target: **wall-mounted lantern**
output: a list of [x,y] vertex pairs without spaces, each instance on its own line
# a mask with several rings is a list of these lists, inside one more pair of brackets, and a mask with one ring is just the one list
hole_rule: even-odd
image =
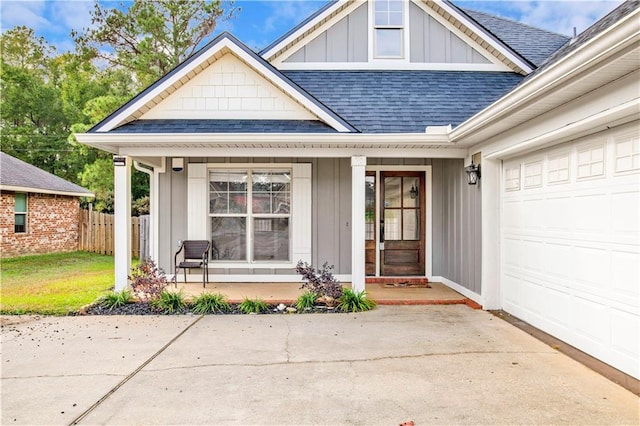
[[466,167],[465,166],[465,171],[467,174],[468,184],[471,185],[476,185],[478,182],[481,176],[480,169],[480,165],[475,165],[472,160],[472,164]]

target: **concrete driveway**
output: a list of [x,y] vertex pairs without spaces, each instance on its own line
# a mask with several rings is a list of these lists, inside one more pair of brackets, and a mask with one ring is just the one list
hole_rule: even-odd
[[256,424],[396,425],[410,420],[417,424],[640,424],[640,402],[636,396],[489,313],[458,305],[454,306],[383,306],[371,312],[359,314],[228,316],[86,317],[3,318],[1,366],[1,424],[153,424]]

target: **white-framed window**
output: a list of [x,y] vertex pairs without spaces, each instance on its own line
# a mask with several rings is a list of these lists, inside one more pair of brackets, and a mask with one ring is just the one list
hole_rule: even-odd
[[504,185],[506,191],[516,191],[520,190],[521,184],[521,170],[520,163],[509,167],[505,167],[504,178]]
[[405,25],[404,8],[404,0],[374,0],[374,24],[374,56],[377,58],[404,58],[404,29]]
[[548,173],[547,178],[549,184],[556,184],[565,183],[569,182],[570,176],[570,157],[568,153],[562,153],[549,156],[548,161]]
[[269,262],[286,263],[291,262],[292,250],[291,241],[291,212],[292,170],[288,168],[261,168],[254,168],[231,169],[209,169],[209,212],[213,262],[233,262],[246,263]]
[[14,196],[15,201],[14,212],[14,233],[27,233],[27,193],[15,193]]
[[529,163],[525,163],[524,168],[524,188],[534,188],[542,186],[542,161],[537,161]]
[[616,158],[615,169],[617,173],[627,172],[635,170],[640,170],[640,138],[637,136],[624,137],[616,138],[615,145]]
[[584,179],[598,177],[603,177],[605,173],[605,154],[604,143],[599,143],[601,144],[579,147],[577,151],[577,179]]

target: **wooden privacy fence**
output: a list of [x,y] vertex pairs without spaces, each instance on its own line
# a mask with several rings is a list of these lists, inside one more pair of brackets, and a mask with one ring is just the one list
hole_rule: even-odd
[[[79,250],[108,255],[113,255],[114,251],[114,215],[110,214],[100,213],[89,210],[81,210],[79,220]],[[136,217],[131,218],[132,233],[131,252],[132,257],[145,258],[149,256],[149,215]]]

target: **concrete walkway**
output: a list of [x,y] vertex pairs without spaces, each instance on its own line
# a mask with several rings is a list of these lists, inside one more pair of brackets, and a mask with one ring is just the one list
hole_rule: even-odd
[[370,313],[352,314],[230,316],[84,317],[3,317],[1,367],[1,424],[69,424],[79,419],[79,424],[202,424],[277,425],[326,424],[394,425],[411,420],[417,424],[640,424],[638,397],[494,316],[462,305],[444,306],[382,306]]

